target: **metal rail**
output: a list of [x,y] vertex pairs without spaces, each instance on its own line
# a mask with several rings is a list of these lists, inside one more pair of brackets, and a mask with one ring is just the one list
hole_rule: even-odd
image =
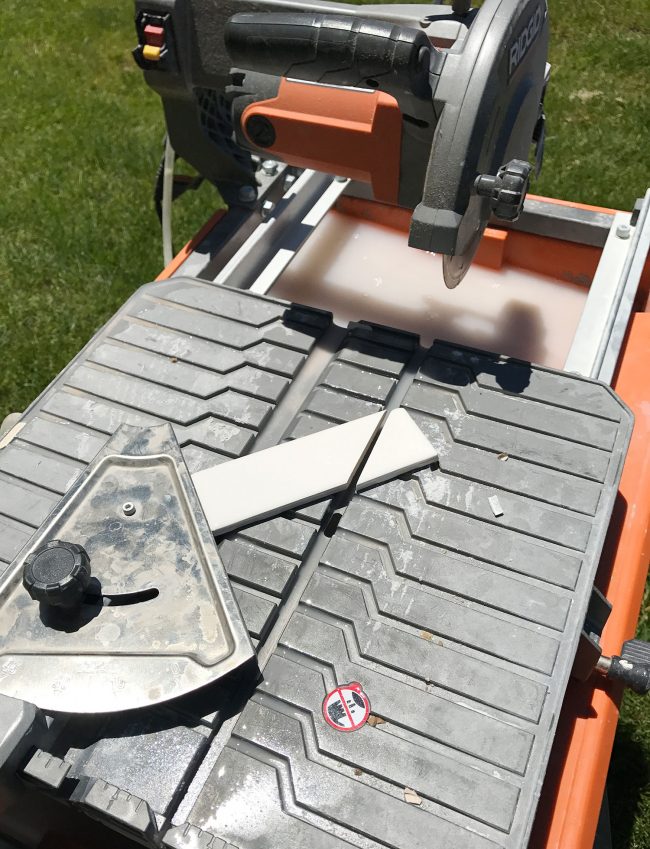
[[565,363],[565,370],[601,380],[607,383],[611,382],[621,350],[650,244],[650,189],[645,196],[635,227],[631,223],[631,214],[617,213],[614,218],[573,342]]

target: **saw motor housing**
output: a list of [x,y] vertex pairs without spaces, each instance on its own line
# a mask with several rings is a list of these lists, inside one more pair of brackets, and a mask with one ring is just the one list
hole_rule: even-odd
[[140,42],[134,52],[148,82],[162,97],[170,141],[175,151],[218,187],[227,203],[236,203],[240,186],[255,184],[255,161],[252,154],[353,179],[353,190],[372,199],[413,210],[409,239],[412,246],[458,258],[456,277],[460,280],[491,214],[514,220],[521,209],[528,184],[528,158],[532,142],[537,141],[539,169],[543,143],[543,97],[547,81],[548,19],[546,0],[488,0],[479,8],[456,13],[449,6],[358,6],[334,3],[296,4],[279,0],[239,0],[215,3],[208,0],[137,0],[136,26]]

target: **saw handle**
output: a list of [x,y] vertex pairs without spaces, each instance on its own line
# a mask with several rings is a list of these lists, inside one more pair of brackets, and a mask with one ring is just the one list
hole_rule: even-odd
[[609,678],[622,682],[628,688],[641,695],[650,694],[650,642],[636,639],[632,639],[624,642],[620,656],[601,657],[596,667]]
[[631,689],[638,694],[643,695],[650,693],[650,664],[632,663],[618,656],[611,657],[611,665],[607,674],[608,678],[620,681],[627,687]]
[[240,69],[283,77],[338,86],[351,86],[379,89],[396,97],[407,91],[422,99],[431,98],[429,72],[433,48],[423,31],[384,22],[349,16],[339,16],[308,13],[239,13],[230,18],[225,27],[225,44],[233,64]]

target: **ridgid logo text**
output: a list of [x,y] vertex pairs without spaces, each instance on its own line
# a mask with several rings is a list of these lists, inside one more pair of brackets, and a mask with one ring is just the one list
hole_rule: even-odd
[[509,75],[512,75],[521,62],[539,34],[542,24],[544,15],[542,6],[538,6],[536,10],[530,17],[527,23],[510,47],[509,56]]

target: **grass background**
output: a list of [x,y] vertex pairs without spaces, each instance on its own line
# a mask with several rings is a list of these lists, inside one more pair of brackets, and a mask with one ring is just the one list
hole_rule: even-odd
[[[159,101],[144,83],[129,54],[134,40],[131,0],[109,3],[104,0],[0,0],[1,67],[0,74],[0,233],[0,419],[11,411],[24,409],[139,284],[155,277],[162,265],[159,228],[151,200],[153,175],[159,159],[164,128]],[[547,98],[548,132],[544,173],[533,189],[539,194],[628,210],[650,182],[648,145],[650,122],[650,0],[618,0],[614,5],[594,0],[549,0],[552,29],[552,79]],[[616,849],[650,849],[650,712],[648,701],[628,693],[625,698],[611,769],[609,789]],[[207,217],[219,199],[213,189],[205,184],[198,193],[183,198],[175,207],[175,240],[178,248]],[[650,606],[646,597],[638,634],[650,640]]]

